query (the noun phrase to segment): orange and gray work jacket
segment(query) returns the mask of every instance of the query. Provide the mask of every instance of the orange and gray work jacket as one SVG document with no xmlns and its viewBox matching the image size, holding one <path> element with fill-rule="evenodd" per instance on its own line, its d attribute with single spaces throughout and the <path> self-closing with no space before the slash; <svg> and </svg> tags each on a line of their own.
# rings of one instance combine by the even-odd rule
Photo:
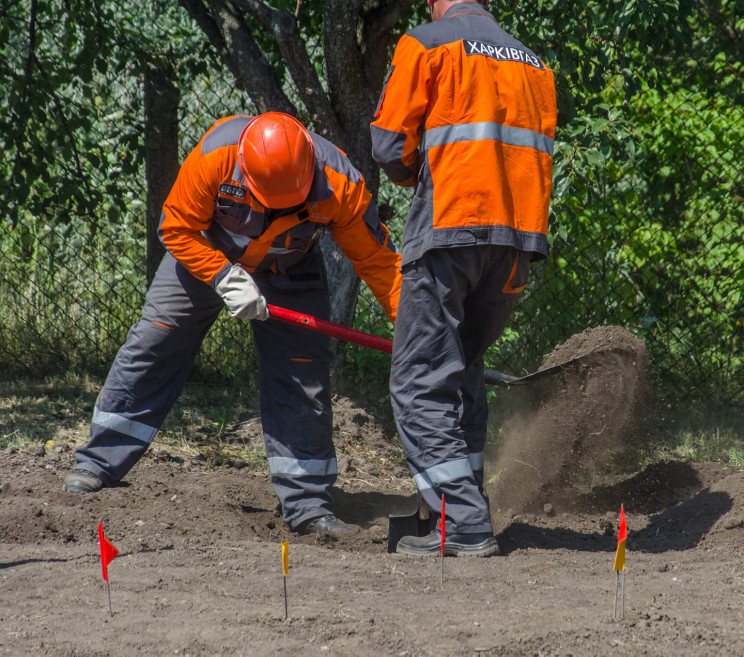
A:
<svg viewBox="0 0 744 657">
<path fill-rule="evenodd" d="M 553 75 L 536 54 L 504 31 L 487 10 L 477 2 L 463 2 L 450 7 L 441 20 L 414 28 L 399 39 L 371 127 L 374 158 L 394 183 L 416 188 L 403 235 L 403 263 L 411 262 L 431 248 L 484 244 L 507 245 L 530 253 L 531 259 L 543 259 L 548 253 L 547 228 L 557 110 Z"/>
<path fill-rule="evenodd" d="M 369 286 L 393 322 L 399 298 L 401 256 L 389 236 L 387 228 L 380 222 L 376 207 L 360 173 L 337 146 L 311 132 L 316 158 L 314 179 L 307 200 L 303 205 L 283 210 L 266 209 L 251 195 L 241 174 L 237 159 L 237 144 L 242 131 L 252 116 L 233 116 L 219 121 L 207 132 L 182 165 L 176 181 L 163 206 L 159 234 L 164 246 L 197 278 L 214 286 L 234 263 L 241 263 L 249 273 L 284 272 L 305 258 L 314 246 L 320 229 L 328 227 L 335 241 L 353 264 L 356 272 Z"/>
</svg>

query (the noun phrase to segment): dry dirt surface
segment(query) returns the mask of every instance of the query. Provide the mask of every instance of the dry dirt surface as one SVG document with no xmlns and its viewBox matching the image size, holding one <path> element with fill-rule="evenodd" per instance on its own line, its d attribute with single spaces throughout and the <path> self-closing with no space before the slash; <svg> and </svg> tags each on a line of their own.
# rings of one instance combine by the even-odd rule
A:
<svg viewBox="0 0 744 657">
<path fill-rule="evenodd" d="M 542 367 L 582 356 L 559 375 L 521 392 L 488 454 L 487 467 L 492 513 L 503 554 L 490 559 L 412 558 L 387 553 L 388 514 L 415 508 L 415 492 L 396 451 L 396 436 L 359 405 L 343 398 L 337 400 L 335 437 L 341 459 L 336 495 L 339 514 L 363 529 L 343 538 L 291 535 L 278 513 L 266 471 L 231 465 L 216 467 L 157 447 L 133 469 L 121 485 L 90 496 L 61 492 L 62 481 L 74 462 L 70 446 L 56 444 L 0 453 L 0 655 L 108 656 L 151 655 L 327 655 L 603 657 L 610 655 L 653 655 L 663 657 L 744 655 L 744 471 L 716 463 L 663 462 L 622 473 L 626 450 L 653 432 L 653 404 L 644 350 L 623 331 L 609 327 L 576 336 L 550 354 Z M 620 505 L 624 505 L 628 526 L 624 605 L 613 568 Z M 101 571 L 97 531 L 99 521 L 120 554 L 109 566 L 111 611 Z M 260 426 L 248 419 L 221 435 L 221 440 L 258 440 Z M 289 573 L 282 576 L 281 541 L 289 541 Z"/>
</svg>

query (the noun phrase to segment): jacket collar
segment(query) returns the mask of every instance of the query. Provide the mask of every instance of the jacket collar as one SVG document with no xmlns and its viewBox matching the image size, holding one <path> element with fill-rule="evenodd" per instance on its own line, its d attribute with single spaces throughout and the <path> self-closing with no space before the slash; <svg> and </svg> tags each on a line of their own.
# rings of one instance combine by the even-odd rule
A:
<svg viewBox="0 0 744 657">
<path fill-rule="evenodd" d="M 454 17 L 454 16 L 464 14 L 477 14 L 487 16 L 494 19 L 493 15 L 479 2 L 475 1 L 473 2 L 461 2 L 449 8 L 441 19 L 443 20 Z"/>
</svg>

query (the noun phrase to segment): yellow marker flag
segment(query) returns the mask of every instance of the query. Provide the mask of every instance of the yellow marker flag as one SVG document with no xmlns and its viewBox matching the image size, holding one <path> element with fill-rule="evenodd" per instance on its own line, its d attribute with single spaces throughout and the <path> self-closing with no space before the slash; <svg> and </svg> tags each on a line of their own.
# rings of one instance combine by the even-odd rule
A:
<svg viewBox="0 0 744 657">
<path fill-rule="evenodd" d="M 283 574 L 285 578 L 288 573 L 288 541 L 282 541 L 282 562 Z"/>
<path fill-rule="evenodd" d="M 281 545 L 282 545 L 282 560 L 283 580 L 284 596 L 285 616 L 285 620 L 288 616 L 287 586 L 287 581 L 286 577 L 288 572 L 288 541 L 283 541 Z"/>
<path fill-rule="evenodd" d="M 627 536 L 627 525 L 623 507 L 621 504 L 620 520 L 618 538 L 618 542 L 613 570 L 617 571 L 621 570 L 625 571 L 625 556 Z"/>
</svg>

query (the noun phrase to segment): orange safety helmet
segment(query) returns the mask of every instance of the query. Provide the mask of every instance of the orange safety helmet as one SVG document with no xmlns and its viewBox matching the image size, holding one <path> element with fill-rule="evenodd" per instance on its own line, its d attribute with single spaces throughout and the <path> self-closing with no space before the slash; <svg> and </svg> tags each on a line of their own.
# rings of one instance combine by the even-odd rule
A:
<svg viewBox="0 0 744 657">
<path fill-rule="evenodd" d="M 315 156 L 313 142 L 307 129 L 294 117 L 280 112 L 268 112 L 253 119 L 245 126 L 238 143 L 238 161 L 240 169 L 249 189 L 258 201 L 267 208 L 280 209 L 292 207 L 304 203 L 310 190 L 314 175 Z"/>
</svg>

